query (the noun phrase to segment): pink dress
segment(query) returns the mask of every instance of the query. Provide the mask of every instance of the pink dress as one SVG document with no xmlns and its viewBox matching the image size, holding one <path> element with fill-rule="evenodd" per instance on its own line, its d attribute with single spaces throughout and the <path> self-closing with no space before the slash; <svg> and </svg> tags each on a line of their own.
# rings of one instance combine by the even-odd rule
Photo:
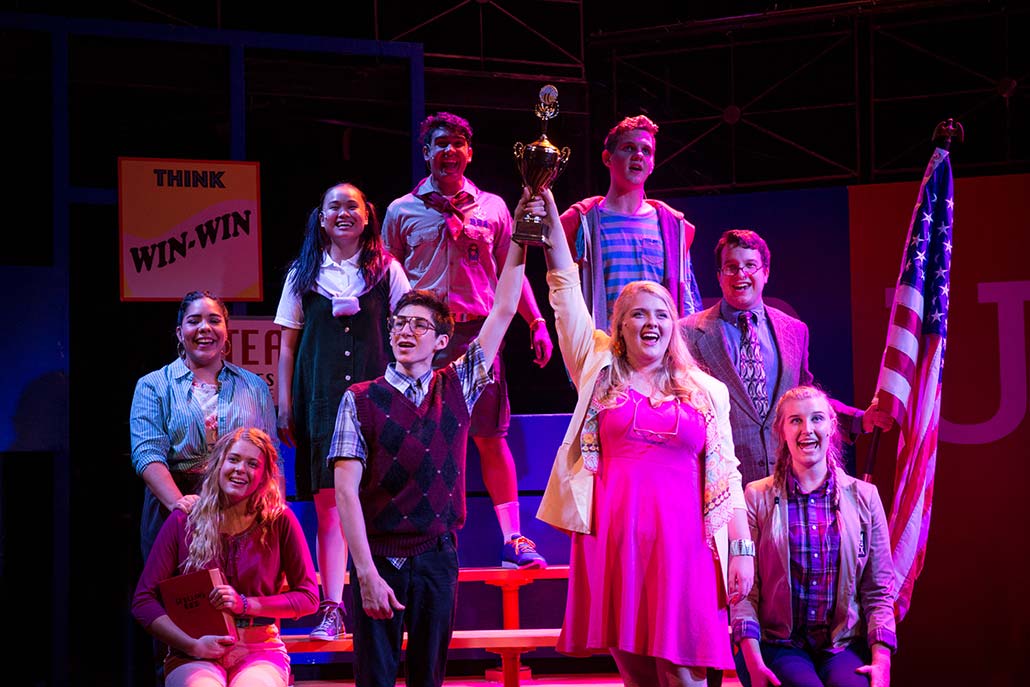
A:
<svg viewBox="0 0 1030 687">
<path fill-rule="evenodd" d="M 601 453 L 594 493 L 594 534 L 573 534 L 568 594 L 564 623 L 557 647 L 563 654 L 584 655 L 615 649 L 665 659 L 677 665 L 729 669 L 733 668 L 725 596 L 722 591 L 717 559 L 705 541 L 702 515 L 705 426 L 702 416 L 690 406 L 670 400 L 654 409 L 646 398 L 631 389 L 626 403 L 599 413 Z"/>
</svg>

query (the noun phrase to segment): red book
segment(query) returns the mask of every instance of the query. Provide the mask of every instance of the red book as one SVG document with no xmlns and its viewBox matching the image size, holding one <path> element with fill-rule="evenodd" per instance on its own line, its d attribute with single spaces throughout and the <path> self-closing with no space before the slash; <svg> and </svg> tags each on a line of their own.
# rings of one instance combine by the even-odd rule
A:
<svg viewBox="0 0 1030 687">
<path fill-rule="evenodd" d="M 219 568 L 215 568 L 171 577 L 158 584 L 163 606 L 167 614 L 176 625 L 194 639 L 207 635 L 238 637 L 233 616 L 229 613 L 218 610 L 210 603 L 209 594 L 215 586 L 225 584 L 223 576 Z"/>
</svg>

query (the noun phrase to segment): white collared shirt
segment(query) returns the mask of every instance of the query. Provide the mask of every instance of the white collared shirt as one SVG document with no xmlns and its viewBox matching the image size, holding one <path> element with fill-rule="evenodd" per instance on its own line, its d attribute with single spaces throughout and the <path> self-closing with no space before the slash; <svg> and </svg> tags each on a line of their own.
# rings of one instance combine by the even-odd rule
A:
<svg viewBox="0 0 1030 687">
<path fill-rule="evenodd" d="M 323 251 L 323 257 L 313 290 L 326 298 L 341 297 L 358 297 L 368 290 L 359 265 L 360 251 L 351 257 L 340 262 L 333 260 L 327 251 Z M 287 277 L 274 321 L 281 326 L 297 329 L 302 329 L 304 325 L 303 305 L 293 288 L 296 276 L 296 270 L 291 268 Z M 397 302 L 411 287 L 400 263 L 392 259 L 389 264 L 390 292 L 390 308 L 392 312 Z"/>
</svg>

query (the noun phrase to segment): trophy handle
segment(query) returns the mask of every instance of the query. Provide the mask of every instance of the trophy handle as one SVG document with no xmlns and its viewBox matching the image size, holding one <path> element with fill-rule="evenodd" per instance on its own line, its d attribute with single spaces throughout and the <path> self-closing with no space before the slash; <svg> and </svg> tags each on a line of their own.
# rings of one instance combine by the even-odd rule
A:
<svg viewBox="0 0 1030 687">
<path fill-rule="evenodd" d="M 516 142 L 513 148 L 514 156 L 521 159 L 523 156 L 524 148 L 525 148 L 524 144 L 520 142 Z"/>
<path fill-rule="evenodd" d="M 561 149 L 556 173 L 555 174 L 555 178 L 563 172 L 569 160 L 571 153 L 570 148 L 566 146 Z"/>
</svg>

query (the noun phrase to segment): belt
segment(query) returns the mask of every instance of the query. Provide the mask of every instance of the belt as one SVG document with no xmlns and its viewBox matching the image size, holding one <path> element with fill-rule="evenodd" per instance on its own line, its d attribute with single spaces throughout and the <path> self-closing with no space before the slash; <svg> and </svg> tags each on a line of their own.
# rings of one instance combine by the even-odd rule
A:
<svg viewBox="0 0 1030 687">
<path fill-rule="evenodd" d="M 265 626 L 275 624 L 276 618 L 264 617 L 239 616 L 234 618 L 234 623 L 237 628 L 245 628 L 255 626 Z"/>
<path fill-rule="evenodd" d="M 485 316 L 466 313 L 454 313 L 453 316 L 455 323 L 465 323 L 472 322 L 480 320 L 485 319 Z"/>
</svg>

